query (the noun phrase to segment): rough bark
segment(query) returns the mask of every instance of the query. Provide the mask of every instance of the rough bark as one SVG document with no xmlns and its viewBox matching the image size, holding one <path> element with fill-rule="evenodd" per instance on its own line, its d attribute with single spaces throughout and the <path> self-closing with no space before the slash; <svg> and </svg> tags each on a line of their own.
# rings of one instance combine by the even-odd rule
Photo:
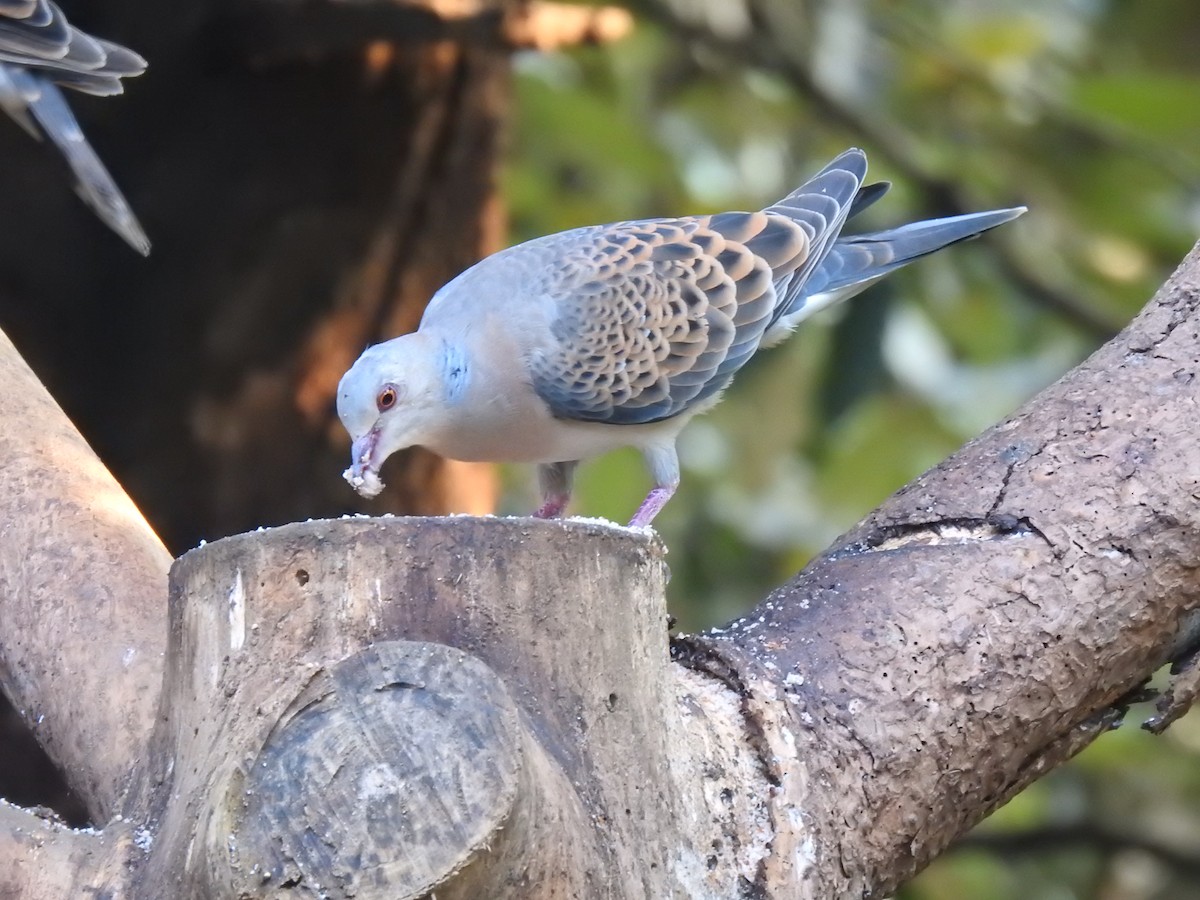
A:
<svg viewBox="0 0 1200 900">
<path fill-rule="evenodd" d="M 773 783 L 773 845 L 763 884 L 773 897 L 884 897 L 980 818 L 1112 726 L 1121 716 L 1121 698 L 1193 641 L 1200 594 L 1200 408 L 1196 393 L 1200 354 L 1200 247 L 1196 248 L 1138 319 L 1081 366 L 951 458 L 899 492 L 754 612 L 721 632 L 684 639 L 678 657 L 722 679 L 741 694 Z"/>
<path fill-rule="evenodd" d="M 141 515 L 4 336 L 0 337 L 0 492 L 0 686 L 99 822 L 107 819 L 131 774 L 129 763 L 143 751 L 150 732 L 161 678 L 166 631 L 162 600 L 170 558 Z"/>
</svg>

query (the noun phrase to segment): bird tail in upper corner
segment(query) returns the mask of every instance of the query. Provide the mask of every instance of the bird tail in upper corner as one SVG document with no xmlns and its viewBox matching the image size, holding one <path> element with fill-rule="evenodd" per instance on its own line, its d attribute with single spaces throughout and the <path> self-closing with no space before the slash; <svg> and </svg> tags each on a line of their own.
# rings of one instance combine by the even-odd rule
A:
<svg viewBox="0 0 1200 900">
<path fill-rule="evenodd" d="M 29 117 L 36 121 L 46 136 L 59 148 L 76 178 L 76 192 L 105 223 L 142 255 L 149 255 L 150 242 L 117 185 L 87 140 L 60 90 L 47 79 L 16 66 L 5 66 L 0 81 L 0 106 L 29 130 Z"/>
<path fill-rule="evenodd" d="M 989 230 L 1016 218 L 1027 210 L 1024 206 L 921 221 L 873 233 L 840 236 L 823 261 L 804 286 L 801 294 L 785 314 L 786 326 L 791 328 L 817 311 L 852 297 L 891 272 L 919 258 L 956 243 L 974 238 Z"/>
<path fill-rule="evenodd" d="M 37 98 L 38 90 L 35 80 L 32 75 L 20 68 L 0 64 L 0 107 L 31 136 L 40 142 L 42 135 L 29 115 L 28 108 L 30 103 Z"/>
</svg>

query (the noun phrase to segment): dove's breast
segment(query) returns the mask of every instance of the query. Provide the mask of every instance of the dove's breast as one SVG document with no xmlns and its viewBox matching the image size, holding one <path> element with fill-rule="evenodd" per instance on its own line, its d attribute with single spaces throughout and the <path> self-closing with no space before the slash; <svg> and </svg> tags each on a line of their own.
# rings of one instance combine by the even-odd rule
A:
<svg viewBox="0 0 1200 900">
<path fill-rule="evenodd" d="M 471 321 L 468 326 L 442 335 L 448 361 L 445 368 L 458 374 L 447 380 L 447 416 L 425 445 L 438 454 L 458 460 L 527 463 L 545 463 L 590 458 L 625 446 L 641 447 L 674 439 L 689 417 L 685 416 L 648 425 L 613 425 L 556 418 L 544 400 L 533 390 L 526 362 L 543 338 L 534 322 L 515 329 L 497 316 L 484 315 Z M 443 331 L 442 326 L 426 323 L 421 330 L 435 333 Z"/>
</svg>

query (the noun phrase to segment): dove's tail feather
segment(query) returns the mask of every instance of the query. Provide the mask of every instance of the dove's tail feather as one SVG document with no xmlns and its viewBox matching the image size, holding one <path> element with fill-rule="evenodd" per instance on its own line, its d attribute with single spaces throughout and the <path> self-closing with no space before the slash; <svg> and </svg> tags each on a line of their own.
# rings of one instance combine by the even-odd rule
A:
<svg viewBox="0 0 1200 900">
<path fill-rule="evenodd" d="M 834 290 L 850 286 L 862 280 L 877 278 L 921 257 L 956 243 L 974 238 L 989 230 L 1016 218 L 1026 211 L 1025 206 L 922 221 L 868 234 L 841 236 L 816 274 L 827 280 L 823 286 L 811 285 L 814 293 L 819 290 Z"/>
<path fill-rule="evenodd" d="M 38 90 L 36 82 L 24 69 L 0 63 L 0 107 L 32 137 L 40 141 L 43 136 L 30 117 L 28 109 L 30 102 L 36 98 Z M 0 9 L 5 1 L 0 0 Z"/>
<path fill-rule="evenodd" d="M 875 203 L 885 195 L 891 187 L 891 183 L 884 181 L 861 186 L 854 198 L 850 206 L 847 219 L 853 218 Z"/>
<path fill-rule="evenodd" d="M 976 237 L 1023 214 L 1025 206 L 915 222 L 887 230 L 858 235 L 840 236 L 776 325 L 767 340 L 778 340 L 815 312 L 849 299 L 893 271 L 913 261 L 950 245 Z M 882 196 L 887 186 L 871 185 L 861 191 L 855 205 L 857 211 Z"/>
<path fill-rule="evenodd" d="M 83 134 L 58 86 L 100 96 L 122 93 L 122 78 L 136 76 L 146 69 L 146 61 L 137 53 L 116 43 L 92 36 L 71 25 L 53 0 L 0 0 L 0 107 L 35 138 L 48 137 L 62 153 L 75 176 L 77 192 L 109 226 L 144 256 L 149 253 L 149 242 L 124 197 Z"/>
<path fill-rule="evenodd" d="M 29 130 L 29 117 L 36 121 L 41 130 L 60 150 L 76 178 L 76 191 L 104 222 L 141 254 L 149 255 L 150 242 L 117 185 L 87 140 L 58 87 L 45 78 L 18 66 L 5 66 L 0 62 L 0 105 Z"/>
</svg>

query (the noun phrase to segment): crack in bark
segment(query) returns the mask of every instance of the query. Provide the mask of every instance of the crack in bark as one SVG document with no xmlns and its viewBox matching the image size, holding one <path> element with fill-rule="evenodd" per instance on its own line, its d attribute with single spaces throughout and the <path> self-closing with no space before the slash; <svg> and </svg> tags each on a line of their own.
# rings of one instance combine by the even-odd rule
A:
<svg viewBox="0 0 1200 900">
<path fill-rule="evenodd" d="M 670 655 L 673 662 L 715 680 L 739 698 L 738 709 L 748 745 L 753 754 L 759 771 L 773 793 L 782 786 L 782 776 L 773 763 L 777 762 L 771 749 L 764 722 L 751 706 L 755 693 L 740 676 L 738 669 L 727 661 L 715 647 L 699 643 L 698 636 L 680 636 L 671 639 Z M 777 824 L 771 804 L 766 803 L 767 820 L 771 825 L 771 837 L 765 841 L 766 854 L 758 861 L 753 881 L 742 876 L 744 882 L 740 892 L 740 900 L 763 900 L 770 896 L 768 862 L 775 843 Z"/>
<path fill-rule="evenodd" d="M 687 668 L 715 679 L 737 695 L 740 699 L 740 709 L 746 729 L 747 739 L 761 765 L 764 777 L 774 789 L 781 785 L 780 775 L 771 764 L 772 756 L 763 723 L 748 705 L 754 696 L 754 692 L 740 677 L 736 668 L 723 658 L 714 647 L 701 644 L 688 636 L 679 636 L 671 640 L 670 650 L 671 660 Z"/>
<path fill-rule="evenodd" d="M 1012 540 L 1037 537 L 1053 548 L 1052 543 L 1043 532 L 1034 525 L 1029 518 L 1009 515 L 993 515 L 990 511 L 985 517 L 950 517 L 938 520 L 904 523 L 882 526 L 865 539 L 848 545 L 830 556 L 831 560 L 873 552 L 884 552 L 918 546 L 963 545 L 984 542 Z"/>
<path fill-rule="evenodd" d="M 1001 486 L 994 501 L 986 514 L 985 518 L 989 518 L 993 516 L 1004 501 L 1008 491 L 1011 478 L 1018 463 L 1018 460 L 1014 459 L 1007 463 L 1006 470 L 1002 478 Z"/>
<path fill-rule="evenodd" d="M 1151 336 L 1145 333 L 1134 333 L 1130 335 L 1128 355 L 1141 355 L 1150 353 L 1168 339 L 1179 326 L 1191 320 L 1200 304 L 1200 291 L 1192 290 L 1180 285 L 1177 297 L 1179 302 L 1171 306 L 1171 314 L 1165 327 L 1159 334 Z M 1138 343 L 1144 339 L 1149 343 Z"/>
</svg>

